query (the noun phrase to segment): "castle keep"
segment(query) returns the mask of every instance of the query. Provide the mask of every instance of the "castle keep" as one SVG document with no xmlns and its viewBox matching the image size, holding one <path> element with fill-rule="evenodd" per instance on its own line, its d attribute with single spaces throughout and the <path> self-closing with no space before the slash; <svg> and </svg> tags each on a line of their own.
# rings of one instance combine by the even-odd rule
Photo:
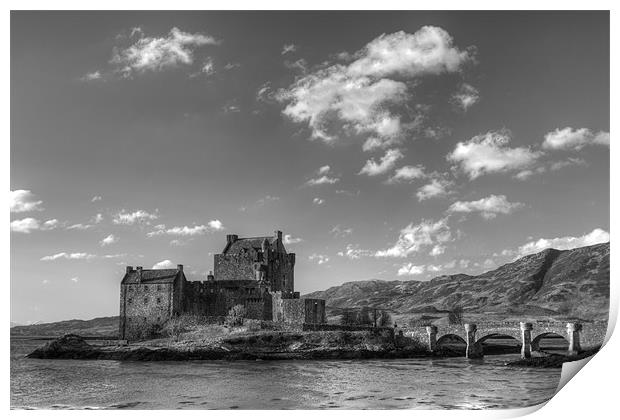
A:
<svg viewBox="0 0 620 420">
<path fill-rule="evenodd" d="M 286 252 L 282 239 L 282 232 L 277 230 L 273 236 L 240 238 L 236 235 L 227 235 L 226 244 L 221 254 L 214 255 L 214 271 L 204 281 L 188 281 L 181 265 L 174 269 L 146 269 L 128 266 L 121 282 L 119 335 L 121 339 L 135 338 L 142 330 L 158 327 L 172 317 L 186 314 L 210 317 L 224 317 L 235 305 L 244 305 L 248 318 L 298 325 L 325 323 L 325 301 L 320 299 L 302 299 L 294 289 L 294 276 L 295 254 Z"/>
</svg>

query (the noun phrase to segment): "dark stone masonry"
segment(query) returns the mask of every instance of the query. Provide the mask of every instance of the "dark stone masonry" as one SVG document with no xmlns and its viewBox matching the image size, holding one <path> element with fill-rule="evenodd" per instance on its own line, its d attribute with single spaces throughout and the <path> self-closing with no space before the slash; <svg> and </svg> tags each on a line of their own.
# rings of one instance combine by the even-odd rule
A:
<svg viewBox="0 0 620 420">
<path fill-rule="evenodd" d="M 174 269 L 146 269 L 128 266 L 121 283 L 119 338 L 130 339 L 142 336 L 150 330 L 154 331 L 172 317 L 186 314 L 210 317 L 224 317 L 235 305 L 244 305 L 248 318 L 271 321 L 299 326 L 322 324 L 326 322 L 325 301 L 321 299 L 302 299 L 294 289 L 294 276 L 295 254 L 286 252 L 282 239 L 282 232 L 277 230 L 273 236 L 240 238 L 236 235 L 227 235 L 227 242 L 222 253 L 214 255 L 214 274 L 208 274 L 206 281 L 188 281 L 181 265 Z"/>
</svg>

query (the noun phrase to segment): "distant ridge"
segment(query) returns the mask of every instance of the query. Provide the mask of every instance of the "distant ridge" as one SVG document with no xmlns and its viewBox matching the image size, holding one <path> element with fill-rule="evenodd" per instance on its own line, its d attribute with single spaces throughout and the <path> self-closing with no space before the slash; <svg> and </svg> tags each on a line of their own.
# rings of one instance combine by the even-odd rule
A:
<svg viewBox="0 0 620 420">
<path fill-rule="evenodd" d="M 368 306 L 388 309 L 396 313 L 447 311 L 454 306 L 460 306 L 469 312 L 485 312 L 510 315 L 527 314 L 557 314 L 595 320 L 606 320 L 608 316 L 609 300 L 610 265 L 609 260 L 610 246 L 608 242 L 600 244 L 568 250 L 549 249 L 517 259 L 494 270 L 478 275 L 459 274 L 439 276 L 427 282 L 415 281 L 396 281 L 372 280 L 349 282 L 321 291 L 310 293 L 304 297 L 325 299 L 328 308 L 340 308 Z"/>
</svg>

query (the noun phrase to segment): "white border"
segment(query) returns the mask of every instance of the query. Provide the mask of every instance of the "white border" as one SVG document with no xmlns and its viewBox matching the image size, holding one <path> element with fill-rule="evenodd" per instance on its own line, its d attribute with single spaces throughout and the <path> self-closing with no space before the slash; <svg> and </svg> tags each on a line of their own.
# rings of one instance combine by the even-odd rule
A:
<svg viewBox="0 0 620 420">
<path fill-rule="evenodd" d="M 224 2 L 214 2 L 178 0 L 174 2 L 150 1 L 126 1 L 110 0 L 105 2 L 49 1 L 7 1 L 9 8 L 2 17 L 5 51 L 10 51 L 10 19 L 9 10 L 49 10 L 52 5 L 55 10 L 203 10 L 314 10 L 373 9 L 379 6 L 388 10 L 463 10 L 466 5 L 468 10 L 544 10 L 560 8 L 564 10 L 611 10 L 611 75 L 618 74 L 617 54 L 613 47 L 618 47 L 616 7 L 617 2 L 592 0 L 587 2 L 567 1 L 558 2 L 523 0 L 518 2 L 454 1 L 415 2 L 399 0 L 384 0 L 380 2 L 319 0 L 303 2 L 228 0 Z M 615 384 L 619 364 L 615 355 L 620 353 L 620 345 L 617 336 L 608 334 L 608 343 L 579 373 L 577 378 L 570 381 L 544 406 L 525 409 L 484 411 L 409 411 L 392 410 L 388 412 L 365 411 L 323 412 L 320 416 L 357 419 L 389 415 L 393 418 L 409 418 L 412 414 L 418 418 L 508 418 L 532 413 L 530 418 L 610 418 L 616 410 L 617 393 Z M 3 155 L 6 163 L 2 169 L 2 183 L 10 191 L 10 134 L 10 89 L 9 62 L 2 66 L 4 102 L 3 113 L 5 132 L 2 142 Z M 16 418 L 34 417 L 43 418 L 123 417 L 136 416 L 134 411 L 109 411 L 89 412 L 9 411 L 9 415 Z M 255 411 L 219 411 L 215 412 L 193 411 L 173 414 L 177 417 L 205 417 L 228 418 L 242 416 L 281 418 L 292 416 L 288 411 L 265 412 Z M 4 388 L 5 410 L 10 406 L 9 377 L 9 339 L 7 334 L 2 350 L 5 362 Z M 616 323 L 618 311 L 619 285 L 612 274 L 610 320 L 610 332 Z M 10 238 L 7 220 L 2 238 L 2 266 L 9 267 L 9 252 Z M 5 323 L 10 321 L 10 284 L 8 275 L 4 282 Z M 617 115 L 617 96 L 618 86 L 613 76 L 611 82 L 611 115 Z M 615 216 L 619 210 L 617 197 L 611 194 L 611 234 L 615 232 Z M 611 191 L 617 191 L 618 166 L 611 164 Z M 163 411 L 150 411 L 147 415 L 156 419 L 168 417 L 172 414 Z M 297 411 L 292 415 L 310 418 L 318 414 L 311 411 Z M 618 147 L 611 146 L 611 162 L 618 162 Z M 612 273 L 615 273 L 617 255 L 612 253 L 611 259 Z M 615 121 L 611 120 L 611 132 L 615 132 Z M 5 60 L 9 61 L 9 54 L 5 53 Z M 575 366 L 565 366 L 567 371 Z"/>
</svg>

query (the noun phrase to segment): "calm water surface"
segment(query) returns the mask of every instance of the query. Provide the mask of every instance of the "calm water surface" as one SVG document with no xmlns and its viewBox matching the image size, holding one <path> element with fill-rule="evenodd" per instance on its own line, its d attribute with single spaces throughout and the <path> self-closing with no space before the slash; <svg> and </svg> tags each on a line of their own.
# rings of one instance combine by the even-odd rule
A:
<svg viewBox="0 0 620 420">
<path fill-rule="evenodd" d="M 481 361 L 469 361 L 463 358 L 335 361 L 247 361 L 133 362 L 73 360 L 39 360 L 22 358 L 26 353 L 42 343 L 22 340 L 11 340 L 11 404 L 13 408 L 123 408 L 146 409 L 425 409 L 433 408 L 466 409 L 515 408 L 538 404 L 552 398 L 560 378 L 560 369 L 510 368 L 503 365 L 506 361 L 516 359 L 519 355 L 487 356 Z"/>
</svg>

